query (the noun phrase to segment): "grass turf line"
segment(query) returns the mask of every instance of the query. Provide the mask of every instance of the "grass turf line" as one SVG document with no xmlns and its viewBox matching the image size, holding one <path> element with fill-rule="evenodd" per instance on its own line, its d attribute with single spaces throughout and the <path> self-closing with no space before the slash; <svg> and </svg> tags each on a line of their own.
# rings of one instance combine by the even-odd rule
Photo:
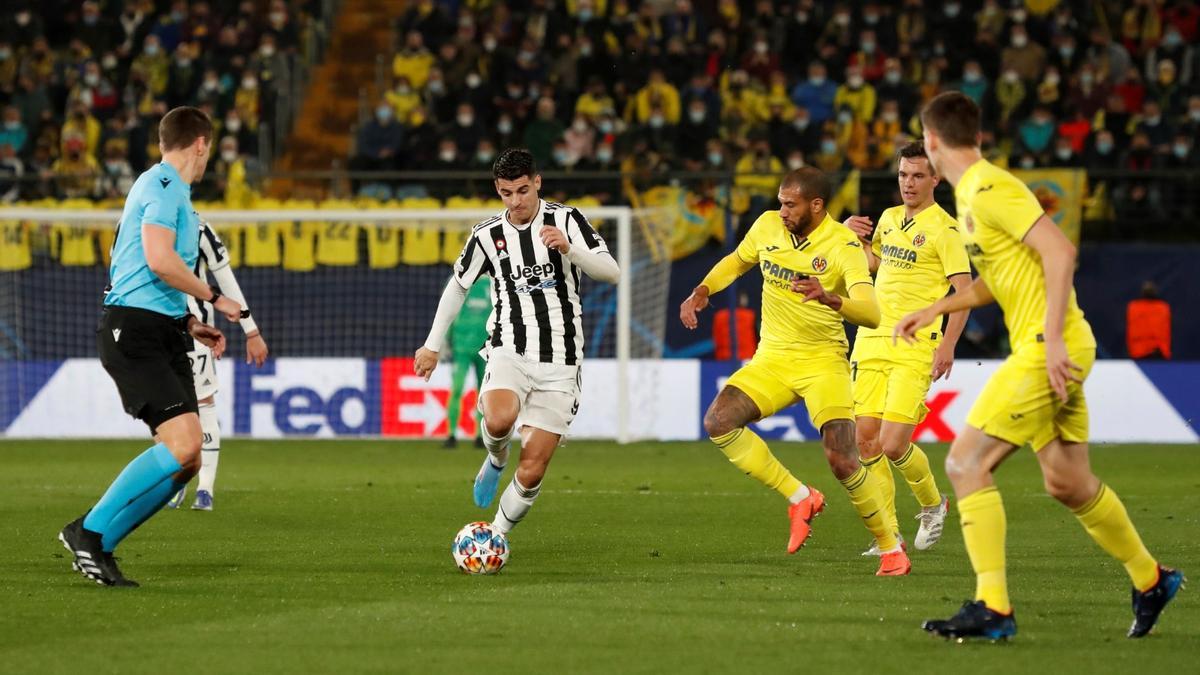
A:
<svg viewBox="0 0 1200 675">
<path fill-rule="evenodd" d="M 498 577 L 470 578 L 455 571 L 449 549 L 454 532 L 468 521 L 492 518 L 471 503 L 471 482 L 483 453 L 473 450 L 442 451 L 434 443 L 226 441 L 213 513 L 163 511 L 118 549 L 123 569 L 142 589 L 100 589 L 75 573 L 54 537 L 58 529 L 92 503 L 125 462 L 140 450 L 139 442 L 0 442 L 0 515 L 6 542 L 0 586 L 0 672 L 143 672 L 182 667 L 214 672 L 445 671 L 470 665 L 508 671 L 791 671 L 825 669 L 873 672 L 1010 672 L 1018 668 L 1100 672 L 1186 668 L 1200 655 L 1200 611 L 1195 589 L 1182 592 L 1149 640 L 1128 641 L 1129 585 L 1123 570 L 1090 541 L 1069 511 L 1044 495 L 1033 454 L 1023 450 L 1007 462 L 998 476 L 1009 518 L 1009 573 L 1020 632 L 1011 645 L 951 645 L 919 630 L 922 619 L 949 616 L 974 589 L 954 510 L 941 543 L 929 552 L 914 552 L 910 578 L 875 579 L 877 559 L 859 557 L 870 538 L 813 444 L 772 443 L 777 455 L 801 478 L 826 492 L 830 507 L 814 524 L 814 539 L 796 556 L 786 556 L 785 502 L 736 470 L 708 443 L 572 443 L 560 450 L 530 517 L 513 532 L 510 565 Z M 1200 577 L 1200 454 L 1195 446 L 1109 446 L 1093 449 L 1094 470 L 1121 495 L 1150 549 L 1165 562 Z M 918 506 L 896 471 L 902 528 L 911 540 Z M 929 448 L 941 488 L 943 448 Z"/>
</svg>

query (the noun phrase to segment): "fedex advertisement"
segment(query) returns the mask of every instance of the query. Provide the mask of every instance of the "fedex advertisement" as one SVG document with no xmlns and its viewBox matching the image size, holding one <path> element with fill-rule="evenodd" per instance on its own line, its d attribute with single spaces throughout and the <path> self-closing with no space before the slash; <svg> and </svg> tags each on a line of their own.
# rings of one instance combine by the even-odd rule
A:
<svg viewBox="0 0 1200 675">
<path fill-rule="evenodd" d="M 446 419 L 450 393 L 450 364 L 442 363 L 428 382 L 414 374 L 411 358 L 280 358 L 258 368 L 226 359 L 218 362 L 219 391 L 216 396 L 219 417 L 225 436 L 257 438 L 445 438 L 452 430 L 463 439 L 476 435 L 476 384 L 473 373 L 467 377 L 457 420 Z M 695 440 L 705 438 L 702 422 L 704 411 L 740 363 L 727 361 L 671 360 L 635 360 L 627 364 L 628 400 L 617 398 L 619 362 L 597 358 L 583 363 L 581 405 L 571 429 L 571 438 L 616 439 L 623 411 L 632 438 L 654 440 Z M 123 411 L 116 388 L 96 359 L 71 359 L 63 361 L 0 361 L 0 430 L 5 438 L 48 438 L 146 437 L 148 429 Z M 1192 423 L 1200 419 L 1200 397 L 1193 396 L 1194 383 L 1200 380 L 1200 363 L 1139 363 L 1117 360 L 1097 362 L 1085 385 L 1091 414 L 1091 433 L 1093 442 L 1196 443 L 1199 439 Z M 916 431 L 917 440 L 949 442 L 963 425 L 974 399 L 1001 362 L 959 359 L 949 379 L 935 383 L 926 398 L 930 413 Z M 819 439 L 802 402 L 756 423 L 753 428 L 766 439 L 794 441 Z"/>
</svg>

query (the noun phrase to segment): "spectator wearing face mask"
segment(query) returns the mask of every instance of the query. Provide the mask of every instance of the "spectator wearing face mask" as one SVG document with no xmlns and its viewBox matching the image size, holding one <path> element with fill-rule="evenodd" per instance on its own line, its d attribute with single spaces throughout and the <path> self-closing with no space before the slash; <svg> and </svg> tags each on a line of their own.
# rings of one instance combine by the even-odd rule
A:
<svg viewBox="0 0 1200 675">
<path fill-rule="evenodd" d="M 1163 164 L 1165 168 L 1183 170 L 1194 170 L 1200 167 L 1199 158 L 1194 151 L 1195 137 L 1182 133 L 1177 133 L 1172 142 L 1169 153 L 1165 157 Z"/>
<path fill-rule="evenodd" d="M 1032 115 L 1019 125 L 1017 136 L 1022 149 L 1036 156 L 1044 155 L 1050 149 L 1055 133 L 1055 122 L 1048 108 L 1040 106 L 1033 111 Z"/>
<path fill-rule="evenodd" d="M 469 103 L 460 103 L 456 110 L 454 120 L 443 127 L 441 135 L 455 139 L 458 145 L 457 153 L 460 158 L 469 158 L 478 145 L 479 141 L 484 135 L 482 123 L 478 118 L 474 107 Z"/>
<path fill-rule="evenodd" d="M 100 168 L 94 157 L 86 152 L 86 142 L 82 136 L 73 135 L 65 138 L 63 142 L 64 150 L 63 155 L 52 164 L 51 170 L 54 175 L 58 196 L 65 199 L 96 198 L 99 188 Z"/>
<path fill-rule="evenodd" d="M 679 126 L 679 156 L 686 160 L 704 161 L 704 149 L 709 139 L 718 137 L 718 127 L 714 118 L 708 111 L 708 106 L 699 98 L 693 98 L 688 103 L 688 110 Z"/>
<path fill-rule="evenodd" d="M 1110 131 L 1100 129 L 1094 136 L 1084 157 L 1084 165 L 1090 170 L 1114 170 L 1118 168 L 1120 160 L 1120 156 L 1117 150 L 1113 135 Z"/>
<path fill-rule="evenodd" d="M 874 118 L 877 100 L 874 87 L 866 82 L 859 67 L 850 65 L 846 70 L 846 83 L 838 87 L 834 102 L 837 110 L 849 109 L 855 120 L 865 123 Z"/>
<path fill-rule="evenodd" d="M 1054 142 L 1053 151 L 1046 166 L 1057 168 L 1071 168 L 1079 166 L 1081 159 L 1074 150 L 1069 139 L 1062 137 L 1057 137 Z"/>
<path fill-rule="evenodd" d="M 394 77 L 398 79 L 402 77 L 406 79 L 414 89 L 419 90 L 424 88 L 430 69 L 434 64 L 436 58 L 426 49 L 423 34 L 414 30 L 407 33 L 403 49 L 397 53 L 393 60 L 392 68 Z"/>
<path fill-rule="evenodd" d="M 406 77 L 397 77 L 393 88 L 387 92 L 384 97 L 386 101 L 392 108 L 396 118 L 402 123 L 406 123 L 409 117 L 415 109 L 421 105 L 420 95 L 414 91 Z"/>
<path fill-rule="evenodd" d="M 98 153 L 100 136 L 102 131 L 102 125 L 90 112 L 84 103 L 78 102 L 72 104 L 66 120 L 62 126 L 60 134 L 62 141 L 62 153 L 66 153 L 68 139 L 78 139 L 83 142 L 82 153 L 94 158 Z"/>
<path fill-rule="evenodd" d="M 0 143 L 0 204 L 10 204 L 21 198 L 21 180 L 25 170 L 23 162 L 17 156 L 11 145 Z"/>
<path fill-rule="evenodd" d="M 666 80 L 663 71 L 656 68 L 651 71 L 645 86 L 638 90 L 627 107 L 625 118 L 627 122 L 644 124 L 648 123 L 651 113 L 651 109 L 656 102 L 661 109 L 667 123 L 674 125 L 679 123 L 681 112 L 681 108 L 678 90 Z"/>
<path fill-rule="evenodd" d="M 113 47 L 114 30 L 110 21 L 102 16 L 99 5 L 93 0 L 89 0 L 82 3 L 79 21 L 71 30 L 72 35 L 87 45 L 94 54 L 99 54 L 109 50 Z"/>
<path fill-rule="evenodd" d="M 1092 132 L 1091 121 L 1076 108 L 1068 107 L 1066 117 L 1060 122 L 1056 131 L 1058 137 L 1066 139 L 1074 154 L 1079 155 L 1083 153 L 1088 138 Z"/>
<path fill-rule="evenodd" d="M 1105 83 L 1097 81 L 1094 69 L 1090 64 L 1084 64 L 1073 79 L 1068 95 L 1071 104 L 1078 108 L 1086 117 L 1092 117 L 1105 108 L 1111 92 L 1109 86 Z"/>
<path fill-rule="evenodd" d="M 1194 94 L 1189 97 L 1188 101 L 1187 112 L 1180 120 L 1180 130 L 1193 138 L 1200 137 L 1200 94 Z"/>
<path fill-rule="evenodd" d="M 900 60 L 896 58 L 888 58 L 885 63 L 884 74 L 880 80 L 874 84 L 878 101 L 892 100 L 897 102 L 901 118 L 906 119 L 915 113 L 915 94 L 912 87 L 903 79 L 903 70 Z"/>
<path fill-rule="evenodd" d="M 657 105 L 651 108 L 649 117 L 645 123 L 635 128 L 635 137 L 645 142 L 648 149 L 664 157 L 675 156 L 677 146 L 677 125 L 670 123 L 663 107 Z"/>
<path fill-rule="evenodd" d="M 151 35 L 157 38 L 164 52 L 172 53 L 182 41 L 184 36 L 184 28 L 188 18 L 188 3 L 184 0 L 175 0 L 171 3 L 169 12 L 161 14 L 151 29 Z"/>
<path fill-rule="evenodd" d="M 0 145 L 12 148 L 14 155 L 20 155 L 27 147 L 29 136 L 29 131 L 22 121 L 20 111 L 16 106 L 11 105 L 4 107 L 3 116 L 3 125 L 0 129 Z"/>
<path fill-rule="evenodd" d="M 887 61 L 887 57 L 879 44 L 875 30 L 863 30 L 856 49 L 852 52 L 848 60 L 849 64 L 858 67 L 864 79 L 873 85 L 883 78 Z"/>
<path fill-rule="evenodd" d="M 272 35 L 278 49 L 285 51 L 296 49 L 299 44 L 299 31 L 295 21 L 293 21 L 288 11 L 287 4 L 282 0 L 272 0 L 268 11 L 266 25 L 263 30 L 264 35 Z"/>
<path fill-rule="evenodd" d="M 160 44 L 159 39 L 156 35 L 149 35 L 145 39 L 141 53 L 134 59 L 131 65 L 131 73 L 140 73 L 144 79 L 147 86 L 152 96 L 159 97 L 166 91 L 169 82 L 170 60 Z"/>
<path fill-rule="evenodd" d="M 396 121 L 393 109 L 382 100 L 377 106 L 373 117 L 361 126 L 358 132 L 356 144 L 356 155 L 351 161 L 351 170 L 372 171 L 386 171 L 399 169 L 400 153 L 405 141 L 405 131 L 403 126 Z"/>
<path fill-rule="evenodd" d="M 185 104 L 193 98 L 200 83 L 202 72 L 200 65 L 195 62 L 194 53 L 190 44 L 185 42 L 180 44 L 177 48 L 168 71 L 168 86 L 166 94 L 168 105 L 174 107 Z"/>
<path fill-rule="evenodd" d="M 1024 24 L 1015 24 L 1011 30 L 1009 46 L 1003 49 L 1000 58 L 1005 69 L 1011 68 L 1016 71 L 1021 80 L 1028 82 L 1033 82 L 1037 80 L 1043 71 L 1046 61 L 1046 52 L 1042 46 L 1030 40 Z"/>
<path fill-rule="evenodd" d="M 1146 101 L 1141 115 L 1136 118 L 1134 124 L 1135 133 L 1142 133 L 1146 135 L 1152 147 L 1161 154 L 1165 154 L 1175 132 L 1168 121 L 1164 119 L 1161 108 L 1157 101 Z"/>
<path fill-rule="evenodd" d="M 1194 76 L 1193 70 L 1196 50 L 1194 45 L 1185 40 L 1181 31 L 1176 25 L 1167 24 L 1162 41 L 1147 50 L 1144 62 L 1144 75 L 1147 81 L 1152 81 L 1158 76 L 1160 63 L 1166 59 L 1179 67 L 1178 82 L 1185 87 L 1190 85 Z"/>
<path fill-rule="evenodd" d="M 1012 121 L 1012 117 L 1019 111 L 1026 99 L 1026 87 L 1016 70 L 1007 68 L 995 86 L 995 96 L 997 107 L 998 122 L 1003 127 L 1007 127 Z"/>
<path fill-rule="evenodd" d="M 953 87 L 973 99 L 977 105 L 982 106 L 987 97 L 989 89 L 989 82 L 984 76 L 980 64 L 976 61 L 967 61 L 963 68 L 962 79 Z"/>
<path fill-rule="evenodd" d="M 1157 63 L 1157 75 L 1149 84 L 1147 88 L 1147 98 L 1156 102 L 1162 110 L 1177 110 L 1183 107 L 1186 93 L 1179 79 L 1176 63 L 1169 59 L 1163 59 Z"/>
<path fill-rule="evenodd" d="M 606 86 L 600 77 L 593 77 L 588 81 L 586 90 L 577 98 L 574 111 L 576 115 L 582 115 L 593 121 L 598 119 L 602 114 L 615 110 L 615 103 L 609 94 Z"/>
<path fill-rule="evenodd" d="M 596 130 L 585 116 L 576 114 L 571 124 L 563 134 L 565 149 L 572 159 L 572 165 L 576 165 L 583 159 L 589 157 L 593 154 L 596 144 Z"/>
<path fill-rule="evenodd" d="M 752 79 L 765 84 L 768 80 L 771 74 L 779 70 L 779 56 L 771 51 L 768 34 L 764 31 L 760 31 L 755 36 L 750 48 L 742 57 L 740 66 Z"/>
<path fill-rule="evenodd" d="M 536 117 L 525 128 L 523 135 L 523 143 L 533 155 L 537 163 L 541 165 L 548 165 L 552 157 L 553 143 L 562 136 L 564 129 L 562 124 L 555 116 L 555 102 L 549 98 L 541 98 L 537 104 Z"/>
<path fill-rule="evenodd" d="M 822 134 L 817 153 L 810 158 L 810 163 L 828 173 L 841 171 L 849 168 L 850 165 L 845 155 L 838 146 L 837 139 L 833 133 L 827 131 Z"/>
<path fill-rule="evenodd" d="M 248 70 L 243 72 L 240 85 L 234 95 L 234 108 L 242 122 L 251 132 L 257 131 L 260 120 L 261 110 L 259 86 L 258 78 L 253 71 Z"/>
<path fill-rule="evenodd" d="M 101 198 L 117 199 L 126 197 L 133 184 L 134 180 L 133 171 L 126 157 L 127 153 L 127 148 L 121 140 L 112 140 L 105 145 L 103 165 L 101 169 L 100 186 L 99 190 Z"/>
<path fill-rule="evenodd" d="M 791 93 L 792 102 L 798 107 L 802 107 L 808 110 L 812 122 L 818 127 L 834 116 L 835 102 L 839 86 L 828 79 L 825 65 L 817 60 L 809 65 L 807 79 L 796 86 Z"/>
<path fill-rule="evenodd" d="M 472 154 L 468 164 L 468 169 L 475 171 L 490 171 L 497 154 L 495 145 L 491 139 L 485 137 L 480 139 Z"/>
</svg>

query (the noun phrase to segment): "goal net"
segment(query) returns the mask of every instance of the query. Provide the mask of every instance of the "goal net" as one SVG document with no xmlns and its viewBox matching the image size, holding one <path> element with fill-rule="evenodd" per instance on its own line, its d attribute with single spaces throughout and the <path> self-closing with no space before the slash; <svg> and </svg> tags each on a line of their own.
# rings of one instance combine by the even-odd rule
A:
<svg viewBox="0 0 1200 675">
<path fill-rule="evenodd" d="M 403 208 L 359 208 L 347 202 L 296 207 L 237 211 L 197 204 L 202 219 L 209 222 L 224 242 L 239 283 L 271 349 L 272 361 L 264 370 L 244 365 L 244 337 L 238 326 L 219 321 L 229 343 L 218 372 L 223 387 L 217 401 L 224 429 L 232 435 L 367 435 L 425 437 L 474 434 L 474 373 L 468 375 L 459 420 L 446 420 L 451 363 L 442 364 L 429 384 L 411 376 L 411 356 L 424 341 L 451 268 L 474 224 L 497 213 L 500 207 L 440 208 L 439 203 L 405 203 Z M 145 434 L 136 421 L 111 410 L 116 394 L 96 360 L 95 331 L 118 211 L 62 208 L 0 208 L 0 427 L 7 436 L 73 435 L 51 423 L 53 414 L 78 412 L 96 436 Z M 582 401 L 580 418 L 597 413 L 582 426 L 588 434 L 628 440 L 643 435 L 634 428 L 639 398 L 661 394 L 661 384 L 637 377 L 637 360 L 661 357 L 665 330 L 670 262 L 666 251 L 669 219 L 653 209 L 636 210 L 625 207 L 581 207 L 621 264 L 621 282 L 615 287 L 585 278 L 581 288 L 586 354 L 584 377 L 607 389 L 604 401 Z"/>
</svg>

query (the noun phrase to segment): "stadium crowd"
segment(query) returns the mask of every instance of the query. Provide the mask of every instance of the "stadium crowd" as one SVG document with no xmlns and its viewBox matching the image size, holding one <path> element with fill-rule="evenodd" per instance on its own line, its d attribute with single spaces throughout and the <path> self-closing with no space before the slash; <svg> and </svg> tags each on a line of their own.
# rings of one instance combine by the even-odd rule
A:
<svg viewBox="0 0 1200 675">
<path fill-rule="evenodd" d="M 297 50 L 304 25 L 317 3 L 242 0 L 174 1 L 137 0 L 11 0 L 0 7 L 0 104 L 4 128 L 0 129 L 0 200 L 123 198 L 136 175 L 158 159 L 157 122 L 169 108 L 183 104 L 199 106 L 211 115 L 219 128 L 209 171 L 215 178 L 199 186 L 197 198 L 219 198 L 230 180 L 244 180 L 247 172 L 254 173 L 259 125 L 270 118 L 289 82 L 289 55 Z"/>
<path fill-rule="evenodd" d="M 392 64 L 393 86 L 376 105 L 373 119 L 358 129 L 355 169 L 483 169 L 505 145 L 526 144 L 546 169 L 732 170 L 775 174 L 807 163 L 829 170 L 886 168 L 900 140 L 920 133 L 915 113 L 926 100 L 947 89 L 962 90 L 981 104 L 986 117 L 984 146 L 989 158 L 1020 167 L 1077 167 L 1096 169 L 1196 168 L 1200 163 L 1193 141 L 1200 133 L 1200 51 L 1196 47 L 1200 8 L 1194 0 L 972 2 L 911 0 L 896 3 L 745 0 L 534 0 L 515 2 L 417 0 L 396 22 L 399 47 Z"/>
</svg>

